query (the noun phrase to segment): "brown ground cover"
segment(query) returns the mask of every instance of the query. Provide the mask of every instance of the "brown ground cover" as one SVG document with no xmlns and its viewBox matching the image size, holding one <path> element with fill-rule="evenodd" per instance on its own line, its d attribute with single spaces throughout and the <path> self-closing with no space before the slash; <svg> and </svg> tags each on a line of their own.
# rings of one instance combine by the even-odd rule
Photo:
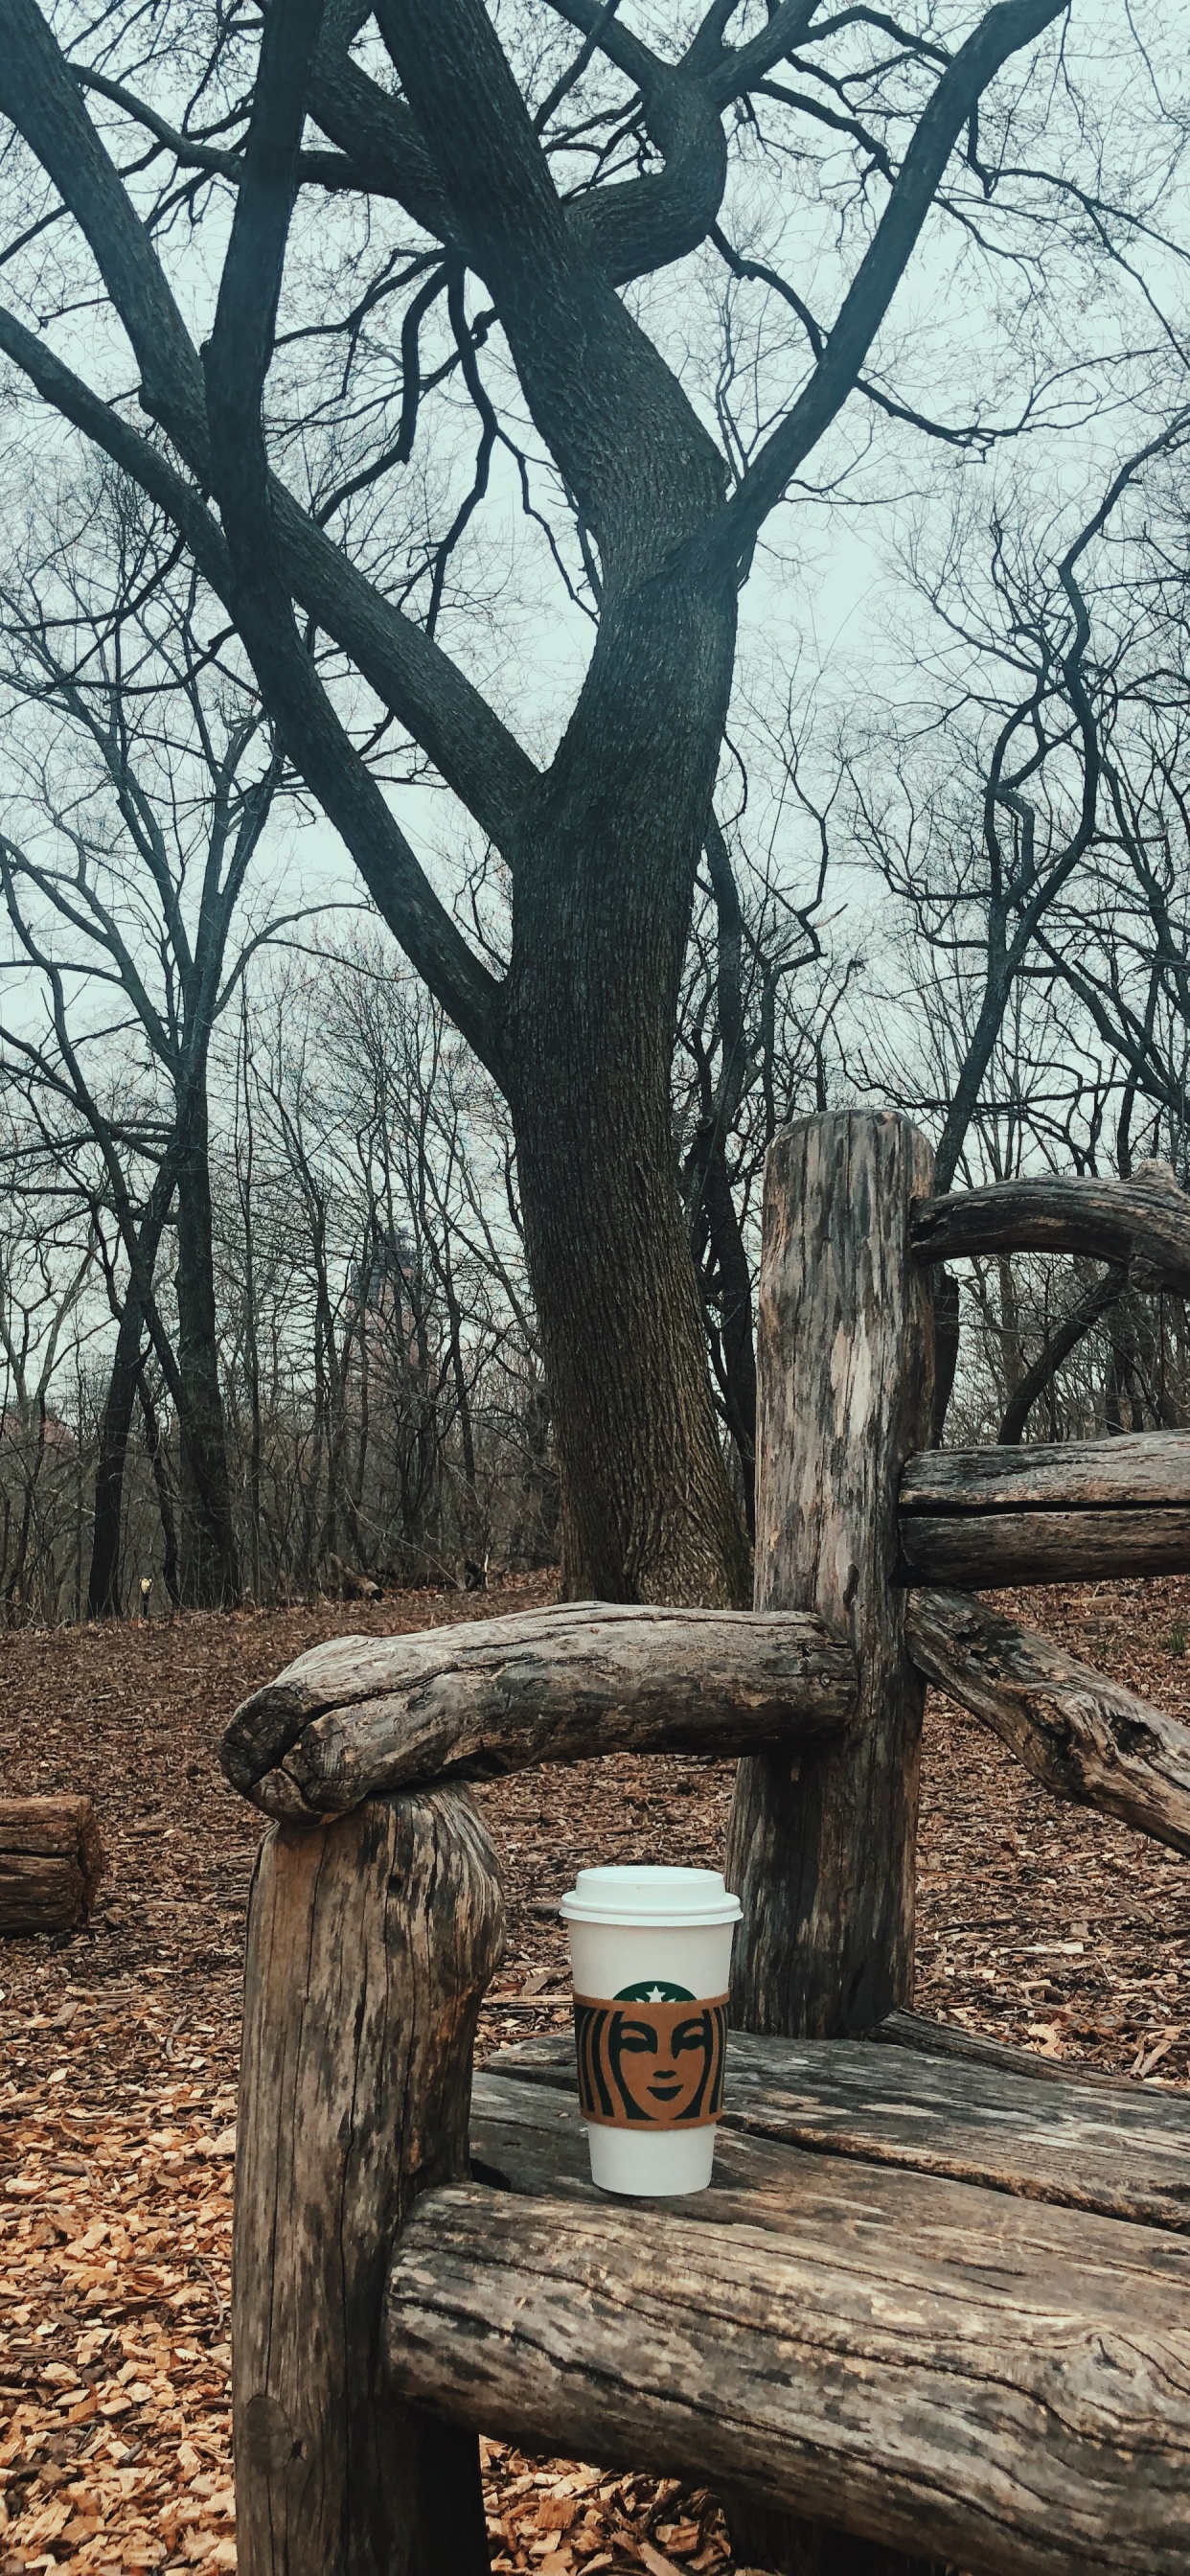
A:
<svg viewBox="0 0 1190 2576">
<path fill-rule="evenodd" d="M 547 1591 L 528 1581 L 485 1596 L 403 1595 L 366 1609 L 326 1603 L 284 1611 L 0 1637 L 0 1779 L 6 1794 L 89 1789 L 98 1801 L 110 1870 L 93 1923 L 81 1934 L 0 1943 L 0 2576 L 31 2567 L 100 2571 L 234 2566 L 227 2379 L 228 2251 L 242 1920 L 260 1820 L 222 1784 L 213 1749 L 234 1702 L 310 1645 L 343 1631 L 383 1633 L 534 1605 Z M 1104 1819 L 1054 1802 L 991 1740 L 940 1702 L 928 1718 L 920 1856 L 919 2008 L 1065 2058 L 1162 2081 L 1190 2082 L 1190 1872 L 1180 1860 Z M 553 1906 L 580 1861 L 601 1858 L 720 1861 L 729 1770 L 704 1759 L 617 1759 L 519 1777 L 482 1793 L 510 1878 L 510 1944 L 484 2015 L 481 2047 L 566 2022 L 565 1954 Z M 658 2480 L 604 2478 L 576 2463 L 533 2461 L 489 2445 L 487 2461 L 494 2566 L 568 2576 L 570 2571 L 731 2570 L 712 2500 Z M 1020 1601 L 1020 1614 L 1175 1713 L 1190 1717 L 1190 1580 L 1053 1591 Z"/>
</svg>

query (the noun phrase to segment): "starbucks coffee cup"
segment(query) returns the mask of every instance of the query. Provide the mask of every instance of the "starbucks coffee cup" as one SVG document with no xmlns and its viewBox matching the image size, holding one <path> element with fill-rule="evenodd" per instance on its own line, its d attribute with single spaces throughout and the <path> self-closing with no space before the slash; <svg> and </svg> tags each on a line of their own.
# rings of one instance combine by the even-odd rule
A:
<svg viewBox="0 0 1190 2576">
<path fill-rule="evenodd" d="M 726 1890 L 721 1873 L 694 1867 L 611 1866 L 582 1870 L 560 1907 L 569 1929 L 573 1971 L 579 2090 L 594 2183 L 606 2190 L 635 2197 L 695 2192 L 710 2183 L 716 2124 L 721 2110 L 731 1947 L 740 1901 Z"/>
</svg>

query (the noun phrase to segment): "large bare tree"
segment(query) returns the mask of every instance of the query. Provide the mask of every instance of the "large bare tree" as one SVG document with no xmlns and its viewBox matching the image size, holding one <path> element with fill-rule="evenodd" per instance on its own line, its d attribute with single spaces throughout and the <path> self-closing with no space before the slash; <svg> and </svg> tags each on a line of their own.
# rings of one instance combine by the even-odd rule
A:
<svg viewBox="0 0 1190 2576">
<path fill-rule="evenodd" d="M 710 1402 L 699 1299 L 677 1183 L 669 1076 L 681 967 L 731 690 L 738 593 L 768 519 L 852 396 L 929 427 L 878 371 L 877 338 L 932 210 L 951 201 L 962 240 L 1002 249 L 1022 188 L 1055 186 L 1000 149 L 996 77 L 1064 15 L 1063 0 L 999 0 L 981 13 L 779 0 L 762 12 L 734 0 L 654 21 L 606 0 L 544 0 L 490 11 L 481 0 L 377 0 L 268 0 L 262 23 L 168 3 L 151 24 L 117 4 L 64 49 L 34 0 L 0 0 L 0 106 L 19 134 L 11 244 L 27 303 L 0 316 L 0 345 L 40 395 L 138 480 L 173 524 L 238 633 L 273 723 L 412 961 L 507 1094 L 515 1127 L 526 1242 L 557 1426 L 567 1587 L 574 1593 L 711 1602 L 745 1597 L 748 1557 Z M 595 629 L 590 658 L 556 751 L 541 765 L 437 635 L 452 547 L 481 502 L 498 449 L 530 492 L 539 466 L 571 512 Z M 503 971 L 459 930 L 397 819 L 371 754 L 389 729 L 412 741 L 511 871 L 512 941 Z M 710 378 L 688 392 L 678 344 L 697 338 L 695 310 L 643 303 L 637 284 L 705 249 L 729 284 L 759 293 L 771 343 L 766 416 L 741 452 Z M 380 500 L 412 450 L 422 383 L 435 373 L 468 397 L 480 429 L 475 477 L 417 583 L 385 531 Z M 819 241 L 794 281 L 801 180 L 790 177 L 764 257 L 723 228 L 732 156 L 750 148 L 786 174 L 821 146 L 844 157 L 818 205 L 844 245 L 833 318 L 811 311 Z M 323 299 L 341 268 L 354 285 L 319 400 L 293 372 L 296 338 L 319 330 L 306 272 L 317 236 Z M 74 296 L 119 319 L 86 378 L 51 324 Z M 310 489 L 308 459 L 328 421 L 339 472 Z M 448 342 L 437 369 L 423 366 L 421 334 L 433 307 Z M 209 328 L 200 356 L 185 311 Z M 805 366 L 781 362 L 800 333 Z M 942 421 L 952 444 L 977 432 Z"/>
</svg>

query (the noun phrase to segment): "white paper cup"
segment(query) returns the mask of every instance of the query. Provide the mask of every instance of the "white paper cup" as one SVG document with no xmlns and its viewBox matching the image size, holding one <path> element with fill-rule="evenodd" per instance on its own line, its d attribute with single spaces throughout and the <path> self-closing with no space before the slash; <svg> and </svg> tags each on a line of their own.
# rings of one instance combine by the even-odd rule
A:
<svg viewBox="0 0 1190 2576">
<path fill-rule="evenodd" d="M 721 1873 L 693 1868 L 616 1865 L 580 1871 L 560 1907 L 569 1929 L 573 1972 L 579 2085 L 594 2183 L 607 2191 L 634 2196 L 674 2196 L 704 2189 L 711 2179 L 716 2125 L 721 2107 L 727 1997 L 733 1933 L 741 1912 L 738 1898 L 726 1891 Z"/>
</svg>

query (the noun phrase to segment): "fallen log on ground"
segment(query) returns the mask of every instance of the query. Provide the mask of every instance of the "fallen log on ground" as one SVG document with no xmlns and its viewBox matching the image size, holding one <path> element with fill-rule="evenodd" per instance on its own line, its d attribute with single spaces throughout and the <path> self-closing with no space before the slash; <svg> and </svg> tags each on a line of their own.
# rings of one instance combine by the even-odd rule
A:
<svg viewBox="0 0 1190 2576">
<path fill-rule="evenodd" d="M 387 2351 L 395 2386 L 405 2398 L 526 2449 L 688 2475 L 884 2544 L 1008 2576 L 1186 2576 L 1185 2490 L 1190 2467 L 1190 2344 L 1182 2284 L 1137 2271 L 1139 2230 L 1120 2228 L 1122 2267 L 1058 2257 L 998 2255 L 982 2223 L 985 2193 L 969 2191 L 969 2219 L 941 2253 L 909 2223 L 787 2233 L 551 2199 L 527 2201 L 472 2185 L 428 2193 L 398 2243 L 389 2281 Z"/>
<path fill-rule="evenodd" d="M 337 1639 L 303 1656 L 238 1710 L 223 1740 L 222 1763 L 229 1779 L 269 1814 L 302 1818 L 346 1812 L 368 1797 L 432 1780 L 488 1778 L 546 1761 L 568 1762 L 607 1752 L 703 1751 L 726 1755 L 779 1746 L 791 1752 L 843 1730 L 854 1704 L 854 1658 L 813 1615 L 654 1609 L 592 1603 L 555 1608 L 395 1637 Z"/>
<path fill-rule="evenodd" d="M 964 1593 L 918 1589 L 909 1594 L 906 1632 L 910 1652 L 920 1672 L 993 1730 L 1033 1775 L 1059 1796 L 1096 1807 L 1184 1854 L 1190 1854 L 1190 1729 L 1099 1672 L 1081 1663 L 1052 1641 L 1015 1623 Z"/>
<path fill-rule="evenodd" d="M 54 1795 L 0 1801 L 0 1932 L 51 1932 L 75 1927 L 87 1918 L 105 1864 L 92 1799 L 82 1795 Z"/>
<path fill-rule="evenodd" d="M 1178 1430 L 1057 1444 L 924 1452 L 907 1460 L 897 1496 L 903 1564 L 910 1580 L 985 1589 L 1006 1585 L 1111 1579 L 1126 1574 L 1190 1571 L 1190 1432 Z"/>
<path fill-rule="evenodd" d="M 913 1251 L 926 1262 L 1016 1249 L 1078 1254 L 1129 1264 L 1131 1285 L 1190 1296 L 1190 1200 L 1167 1165 L 1151 1162 L 1140 1165 L 1127 1181 L 1049 1177 L 1008 1182 L 922 1201 L 913 1212 L 910 1235 Z"/>
</svg>

